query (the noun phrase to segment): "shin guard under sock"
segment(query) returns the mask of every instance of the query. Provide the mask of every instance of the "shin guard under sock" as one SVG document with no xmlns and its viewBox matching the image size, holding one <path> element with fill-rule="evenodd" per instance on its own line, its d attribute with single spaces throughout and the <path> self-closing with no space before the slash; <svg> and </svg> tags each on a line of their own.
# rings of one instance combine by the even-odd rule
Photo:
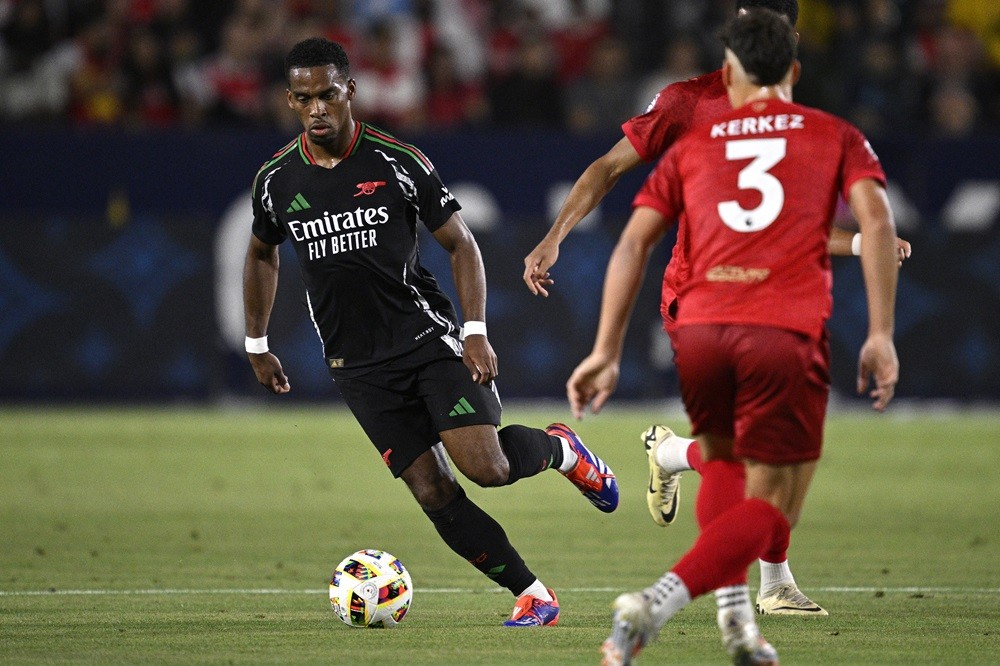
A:
<svg viewBox="0 0 1000 666">
<path fill-rule="evenodd" d="M 760 559 L 770 563 L 776 564 L 785 563 L 787 560 L 787 553 L 790 543 L 790 531 L 776 533 L 775 539 L 769 548 L 763 554 Z"/>
<path fill-rule="evenodd" d="M 718 516 L 743 501 L 745 494 L 745 471 L 742 463 L 723 460 L 713 460 L 703 463 L 701 471 L 702 478 L 695 504 L 696 518 L 701 529 L 705 528 Z"/>
<path fill-rule="evenodd" d="M 563 462 L 562 444 L 559 438 L 551 436 L 543 430 L 519 425 L 511 425 L 500 429 L 498 433 L 501 449 L 508 460 L 510 471 L 507 484 L 511 484 L 520 479 L 530 477 L 549 468 L 558 468 Z"/>
<path fill-rule="evenodd" d="M 459 486 L 457 497 L 440 509 L 425 512 L 446 544 L 456 553 L 468 561 L 481 572 L 516 595 L 537 580 L 509 541 L 502 527 L 491 517 L 468 498 L 464 490 Z"/>
<path fill-rule="evenodd" d="M 693 546 L 672 569 L 687 587 L 692 598 L 726 585 L 731 581 L 741 578 L 745 581 L 746 571 L 750 564 L 757 559 L 780 537 L 780 532 L 789 532 L 790 526 L 783 513 L 766 501 L 756 498 L 748 498 L 721 514 L 704 529 Z"/>
<path fill-rule="evenodd" d="M 701 530 L 705 529 L 715 518 L 743 501 L 745 494 L 745 469 L 742 463 L 724 460 L 713 460 L 704 463 L 701 469 L 702 478 L 695 504 L 696 519 Z M 744 568 L 733 578 L 721 582 L 724 587 L 743 585 L 747 584 L 747 573 Z"/>
</svg>

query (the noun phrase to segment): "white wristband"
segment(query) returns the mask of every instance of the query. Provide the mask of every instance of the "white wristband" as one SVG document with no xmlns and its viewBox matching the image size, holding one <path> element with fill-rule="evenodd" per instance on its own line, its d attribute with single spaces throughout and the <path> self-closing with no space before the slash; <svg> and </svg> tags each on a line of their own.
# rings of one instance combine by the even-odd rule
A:
<svg viewBox="0 0 1000 666">
<path fill-rule="evenodd" d="M 852 238 L 851 247 L 851 251 L 853 255 L 858 256 L 861 254 L 861 239 L 862 235 L 860 233 L 856 233 Z"/>
<path fill-rule="evenodd" d="M 245 348 L 247 353 L 258 354 L 262 354 L 268 352 L 269 350 L 267 342 L 267 335 L 257 338 L 245 337 Z"/>
<path fill-rule="evenodd" d="M 486 336 L 487 334 L 486 324 L 482 321 L 467 321 L 464 325 L 462 335 L 463 340 L 470 335 L 481 335 Z"/>
</svg>

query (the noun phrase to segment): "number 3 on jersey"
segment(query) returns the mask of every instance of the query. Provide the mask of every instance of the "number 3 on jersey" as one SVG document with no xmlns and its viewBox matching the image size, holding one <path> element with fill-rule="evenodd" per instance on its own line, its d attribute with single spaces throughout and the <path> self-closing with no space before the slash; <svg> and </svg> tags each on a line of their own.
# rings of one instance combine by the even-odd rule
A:
<svg viewBox="0 0 1000 666">
<path fill-rule="evenodd" d="M 785 199 L 784 189 L 780 181 L 768 171 L 785 157 L 787 140 L 783 137 L 772 139 L 752 139 L 728 141 L 726 145 L 726 159 L 730 161 L 753 159 L 739 172 L 737 184 L 740 190 L 758 190 L 761 194 L 761 203 L 753 210 L 745 210 L 734 200 L 718 203 L 718 212 L 724 224 L 735 231 L 743 233 L 760 231 L 774 222 L 782 211 Z"/>
</svg>

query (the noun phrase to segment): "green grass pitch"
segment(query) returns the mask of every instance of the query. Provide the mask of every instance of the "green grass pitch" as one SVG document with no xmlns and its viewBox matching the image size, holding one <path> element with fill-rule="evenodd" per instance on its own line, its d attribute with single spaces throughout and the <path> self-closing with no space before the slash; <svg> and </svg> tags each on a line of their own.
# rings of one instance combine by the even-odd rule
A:
<svg viewBox="0 0 1000 666">
<path fill-rule="evenodd" d="M 609 625 L 609 605 L 617 593 L 648 585 L 688 548 L 696 534 L 692 509 L 698 476 L 685 474 L 678 524 L 660 529 L 647 516 L 644 500 L 646 468 L 638 433 L 656 419 L 685 430 L 682 415 L 613 406 L 577 425 L 581 435 L 618 473 L 623 498 L 615 514 L 600 514 L 554 471 L 497 490 L 466 487 L 470 495 L 501 522 L 533 571 L 559 594 L 563 612 L 558 627 L 536 630 L 503 629 L 514 602 L 444 546 L 401 482 L 394 482 L 350 415 L 338 407 L 289 409 L 274 398 L 252 408 L 228 410 L 192 409 L 0 410 L 0 663 L 33 663 L 595 664 Z M 840 414 L 829 418 L 825 454 L 792 542 L 791 563 L 801 588 L 832 613 L 828 618 L 762 618 L 762 629 L 787 664 L 986 664 L 1000 659 L 1000 416 L 983 411 L 944 416 L 897 409 L 886 415 Z M 393 630 L 354 630 L 339 623 L 330 611 L 325 591 L 331 569 L 342 557 L 364 546 L 389 550 L 407 565 L 415 583 L 414 605 L 401 626 Z M 714 620 L 714 600 L 696 600 L 641 654 L 640 663 L 725 663 Z M 504 420 L 542 426 L 567 417 L 565 408 L 556 404 L 542 408 L 508 407 Z"/>
</svg>

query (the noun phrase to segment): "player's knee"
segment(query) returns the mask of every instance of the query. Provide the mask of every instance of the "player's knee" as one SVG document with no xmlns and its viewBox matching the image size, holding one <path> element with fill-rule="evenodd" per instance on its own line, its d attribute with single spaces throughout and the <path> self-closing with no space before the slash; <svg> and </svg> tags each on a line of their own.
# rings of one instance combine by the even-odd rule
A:
<svg viewBox="0 0 1000 666">
<path fill-rule="evenodd" d="M 450 503 L 458 496 L 460 489 L 458 485 L 445 480 L 440 480 L 439 482 L 423 484 L 411 485 L 410 489 L 417 503 L 426 511 L 432 511 L 440 509 Z"/>
<path fill-rule="evenodd" d="M 484 460 L 479 462 L 473 469 L 463 470 L 463 474 L 471 481 L 481 487 L 498 487 L 506 484 L 510 474 L 509 466 L 505 459 L 488 461 Z"/>
</svg>

